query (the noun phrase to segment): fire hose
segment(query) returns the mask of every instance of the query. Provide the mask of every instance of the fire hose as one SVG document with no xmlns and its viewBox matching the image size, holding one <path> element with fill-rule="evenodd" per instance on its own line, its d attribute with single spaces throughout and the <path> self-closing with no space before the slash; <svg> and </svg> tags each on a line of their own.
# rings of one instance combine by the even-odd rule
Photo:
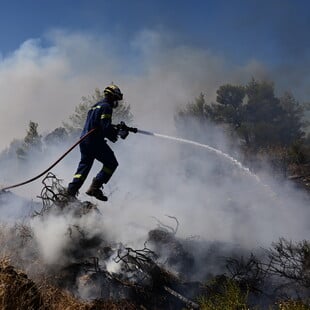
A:
<svg viewBox="0 0 310 310">
<path fill-rule="evenodd" d="M 3 191 L 14 188 L 19 187 L 32 182 L 36 180 L 41 177 L 48 172 L 55 166 L 66 156 L 78 145 L 95 131 L 97 131 L 95 127 L 88 132 L 84 135 L 74 144 L 61 156 L 50 166 L 48 168 L 38 175 L 32 178 L 22 182 L 12 185 L 1 188 L 0 187 L 0 192 Z M 123 122 L 119 123 L 121 124 L 115 125 L 116 129 L 120 131 L 137 133 L 138 129 L 137 128 L 129 127 Z"/>
</svg>

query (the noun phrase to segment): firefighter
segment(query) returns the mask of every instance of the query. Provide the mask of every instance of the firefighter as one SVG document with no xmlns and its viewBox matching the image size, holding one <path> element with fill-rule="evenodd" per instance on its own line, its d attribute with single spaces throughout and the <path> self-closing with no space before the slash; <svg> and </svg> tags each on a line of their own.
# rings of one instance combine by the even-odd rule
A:
<svg viewBox="0 0 310 310">
<path fill-rule="evenodd" d="M 118 166 L 118 163 L 113 151 L 108 145 L 106 139 L 107 139 L 114 143 L 117 141 L 119 133 L 118 127 L 112 124 L 112 110 L 118 106 L 118 101 L 123 100 L 123 95 L 118 86 L 111 84 L 104 89 L 104 98 L 92 106 L 88 112 L 87 118 L 81 136 L 82 136 L 94 128 L 96 128 L 96 130 L 80 143 L 80 148 L 81 158 L 76 172 L 71 183 L 69 183 L 67 190 L 68 195 L 72 197 L 76 197 L 81 186 L 82 186 L 88 175 L 95 159 L 103 164 L 102 168 L 96 176 L 94 177 L 90 186 L 86 192 L 87 195 L 92 196 L 101 201 L 107 201 L 107 198 L 101 190 L 102 186 L 108 182 Z M 125 138 L 128 134 L 128 132 L 122 132 L 122 138 Z"/>
</svg>

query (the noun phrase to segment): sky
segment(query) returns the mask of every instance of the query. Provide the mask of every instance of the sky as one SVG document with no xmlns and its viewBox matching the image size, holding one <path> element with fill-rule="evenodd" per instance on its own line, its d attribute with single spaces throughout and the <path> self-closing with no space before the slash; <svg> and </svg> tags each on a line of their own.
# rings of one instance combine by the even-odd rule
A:
<svg viewBox="0 0 310 310">
<path fill-rule="evenodd" d="M 0 17 L 1 53 L 6 55 L 19 47 L 21 43 L 31 38 L 42 38 L 44 34 L 54 28 L 66 29 L 70 31 L 82 31 L 100 35 L 109 34 L 122 46 L 126 47 L 134 35 L 142 29 L 158 29 L 163 32 L 172 32 L 175 36 L 175 41 L 170 44 L 182 43 L 211 49 L 235 61 L 244 62 L 252 58 L 265 61 L 272 64 L 296 60 L 296 56 L 305 52 L 309 53 L 309 43 L 308 34 L 310 23 L 310 5 L 308 0 L 284 0 L 260 1 L 254 0 L 248 1 L 242 0 L 226 1 L 228 0 L 210 1 L 196 0 L 191 2 L 183 0 L 176 1 L 124 0 L 56 1 L 8 1 L 2 0 Z"/>
<path fill-rule="evenodd" d="M 30 119 L 38 122 L 45 131 L 58 126 L 70 115 L 82 96 L 90 95 L 94 89 L 110 82 L 119 83 L 125 94 L 126 102 L 131 104 L 140 124 L 149 124 L 149 120 L 143 121 L 143 116 L 148 115 L 154 105 L 166 105 L 165 115 L 170 115 L 166 122 L 171 122 L 176 105 L 187 103 L 201 92 L 207 93 L 213 100 L 216 88 L 225 83 L 245 83 L 253 77 L 260 79 L 267 78 L 275 81 L 277 92 L 290 91 L 301 101 L 309 101 L 310 42 L 309 38 L 310 20 L 310 2 L 302 0 L 262 1 L 251 0 L 217 1 L 197 0 L 193 1 L 109 0 L 24 1 L 0 0 L 0 114 L 6 116 L 0 129 L 1 150 L 13 139 L 22 137 Z M 4 130 L 13 123 L 17 128 L 3 134 Z M 158 123 L 154 122 L 153 126 L 157 127 Z M 159 112 L 156 121 L 161 117 Z"/>
</svg>

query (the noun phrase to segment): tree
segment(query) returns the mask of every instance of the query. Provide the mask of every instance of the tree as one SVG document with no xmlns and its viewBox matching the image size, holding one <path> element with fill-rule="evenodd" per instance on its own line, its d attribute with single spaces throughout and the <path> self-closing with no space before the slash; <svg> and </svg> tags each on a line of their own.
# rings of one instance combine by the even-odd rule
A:
<svg viewBox="0 0 310 310">
<path fill-rule="evenodd" d="M 272 244 L 272 248 L 267 250 L 269 261 L 266 265 L 269 273 L 277 275 L 285 279 L 295 282 L 309 290 L 310 288 L 310 242 L 306 240 L 300 242 L 294 243 L 283 238 L 280 238 L 278 242 Z"/>
<path fill-rule="evenodd" d="M 291 93 L 287 92 L 280 98 L 280 106 L 284 109 L 285 113 L 282 123 L 281 130 L 282 128 L 282 143 L 286 145 L 291 145 L 299 141 L 305 137 L 305 132 L 301 129 L 306 127 L 307 123 L 303 119 L 304 113 L 304 109 L 294 97 Z"/>
<path fill-rule="evenodd" d="M 42 149 L 42 137 L 38 132 L 38 123 L 36 123 L 32 121 L 30 121 L 28 126 L 28 130 L 26 135 L 24 139 L 23 145 L 16 150 L 17 156 L 21 159 L 25 159 L 30 151 L 41 151 Z"/>
<path fill-rule="evenodd" d="M 279 137 L 281 133 L 280 127 L 282 127 L 281 123 L 285 113 L 284 109 L 280 106 L 280 100 L 275 96 L 273 83 L 265 81 L 260 82 L 253 79 L 245 87 L 246 91 L 247 101 L 244 107 L 243 116 L 243 130 L 245 141 L 248 147 L 255 149 L 281 144 Z"/>
<path fill-rule="evenodd" d="M 190 103 L 187 104 L 184 108 L 179 110 L 178 114 L 175 116 L 176 121 L 180 121 L 190 117 L 194 118 L 197 122 L 204 123 L 208 118 L 208 108 L 209 108 L 205 100 L 205 96 L 202 92 L 198 97 L 194 99 L 194 102 Z"/>
<path fill-rule="evenodd" d="M 197 139 L 198 136 L 201 142 L 205 142 L 212 143 L 212 132 L 210 132 L 210 124 L 215 118 L 214 112 L 211 106 L 207 102 L 203 93 L 200 94 L 194 101 L 189 103 L 184 107 L 179 109 L 177 113 L 174 118 L 176 126 L 179 132 L 181 132 L 183 136 L 189 139 Z"/>
<path fill-rule="evenodd" d="M 86 97 L 84 95 L 82 98 L 82 102 L 76 106 L 75 111 L 69 118 L 69 123 L 63 122 L 64 126 L 69 133 L 74 135 L 78 134 L 82 131 L 85 121 L 87 117 L 87 114 L 91 106 L 104 98 L 104 91 L 100 91 L 100 89 L 96 88 L 94 94 Z M 133 120 L 133 116 L 130 110 L 130 105 L 126 105 L 120 102 L 118 106 L 113 112 L 113 121 L 116 123 L 123 121 L 129 123 Z"/>
<path fill-rule="evenodd" d="M 230 106 L 237 110 L 237 109 L 241 107 L 243 100 L 245 96 L 245 88 L 242 86 L 234 86 L 229 84 L 225 84 L 227 85 L 220 86 L 216 93 L 217 93 L 217 96 L 216 101 L 224 106 Z"/>
<path fill-rule="evenodd" d="M 44 138 L 44 142 L 48 145 L 53 145 L 58 144 L 64 141 L 68 138 L 68 134 L 64 127 L 59 127 L 54 130 L 46 135 Z"/>
<path fill-rule="evenodd" d="M 31 147 L 40 148 L 42 144 L 41 139 L 41 135 L 39 135 L 38 130 L 38 123 L 36 123 L 32 121 L 29 122 L 29 127 L 27 133 L 27 134 L 24 139 L 24 142 L 27 147 Z"/>
<path fill-rule="evenodd" d="M 243 106 L 243 100 L 245 96 L 245 88 L 242 86 L 236 86 L 228 84 L 219 87 L 216 93 L 217 93 L 216 102 L 219 104 L 213 104 L 212 108 L 214 112 L 213 115 L 213 119 L 218 123 L 225 123 L 229 124 L 234 128 L 239 128 L 242 122 Z"/>
<path fill-rule="evenodd" d="M 244 144 L 248 149 L 257 150 L 262 148 L 277 147 L 287 147 L 301 140 L 304 136 L 303 128 L 305 124 L 302 120 L 304 113 L 303 109 L 291 94 L 285 93 L 283 97 L 279 98 L 275 96 L 274 85 L 272 82 L 264 81 L 259 81 L 252 79 L 246 86 L 226 84 L 219 87 L 215 103 L 207 103 L 202 93 L 197 97 L 193 103 L 189 103 L 183 110 L 179 111 L 175 121 L 184 123 L 188 119 L 195 119 L 200 123 L 209 122 L 213 122 L 217 124 L 224 125 L 229 128 L 231 133 L 236 133 Z"/>
</svg>

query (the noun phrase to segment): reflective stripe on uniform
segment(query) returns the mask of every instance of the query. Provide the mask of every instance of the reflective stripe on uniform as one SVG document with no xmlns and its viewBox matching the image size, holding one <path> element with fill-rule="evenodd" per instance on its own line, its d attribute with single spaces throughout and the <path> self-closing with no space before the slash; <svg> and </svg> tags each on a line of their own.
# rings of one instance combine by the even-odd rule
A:
<svg viewBox="0 0 310 310">
<path fill-rule="evenodd" d="M 101 107 L 102 106 L 98 105 L 92 108 L 91 109 L 91 110 L 100 109 Z"/>
<path fill-rule="evenodd" d="M 101 117 L 101 119 L 107 119 L 112 117 L 112 115 L 110 114 L 102 114 Z"/>
<path fill-rule="evenodd" d="M 75 173 L 74 178 L 81 178 L 82 176 L 82 174 L 76 174 Z"/>
</svg>

